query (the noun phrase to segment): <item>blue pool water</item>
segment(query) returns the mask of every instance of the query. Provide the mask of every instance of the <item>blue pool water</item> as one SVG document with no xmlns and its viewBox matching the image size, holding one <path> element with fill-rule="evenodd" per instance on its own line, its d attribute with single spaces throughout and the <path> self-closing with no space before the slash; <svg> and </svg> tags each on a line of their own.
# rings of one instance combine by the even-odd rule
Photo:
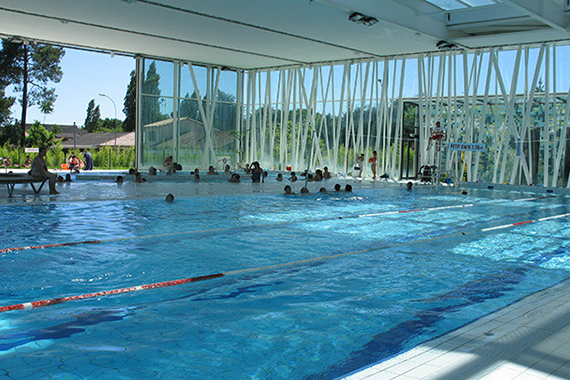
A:
<svg viewBox="0 0 570 380">
<path fill-rule="evenodd" d="M 45 378 L 64 379 L 332 379 L 398 354 L 537 291 L 570 277 L 570 228 L 566 217 L 484 232 L 485 228 L 569 213 L 568 199 L 562 196 L 525 200 L 533 195 L 492 190 L 471 190 L 466 198 L 453 189 L 427 187 L 408 192 L 397 186 L 378 189 L 359 188 L 355 193 L 285 197 L 279 194 L 179 197 L 171 205 L 158 198 L 147 197 L 123 200 L 0 204 L 1 248 L 73 242 L 99 239 L 102 243 L 0 253 L 0 306 L 101 291 L 182 278 L 254 269 L 207 281 L 0 314 L 0 377 L 19 379 Z M 264 267 L 309 259 L 315 260 L 269 268 Z M 387 212 L 424 209 L 406 213 Z"/>
</svg>

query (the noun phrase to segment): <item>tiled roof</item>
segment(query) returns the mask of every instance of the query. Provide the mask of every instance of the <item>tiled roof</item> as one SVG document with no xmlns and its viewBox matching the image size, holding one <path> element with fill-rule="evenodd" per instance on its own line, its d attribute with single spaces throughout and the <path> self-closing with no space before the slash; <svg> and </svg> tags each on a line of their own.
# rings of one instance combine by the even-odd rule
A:
<svg viewBox="0 0 570 380">
<path fill-rule="evenodd" d="M 115 146 L 115 132 L 101 132 L 99 133 L 85 133 L 80 135 L 76 135 L 74 140 L 73 136 L 70 138 L 64 138 L 62 141 L 62 147 L 67 148 L 77 148 L 81 149 L 102 147 L 107 146 Z M 135 132 L 118 132 L 116 135 L 116 146 L 127 147 L 135 146 Z"/>
</svg>

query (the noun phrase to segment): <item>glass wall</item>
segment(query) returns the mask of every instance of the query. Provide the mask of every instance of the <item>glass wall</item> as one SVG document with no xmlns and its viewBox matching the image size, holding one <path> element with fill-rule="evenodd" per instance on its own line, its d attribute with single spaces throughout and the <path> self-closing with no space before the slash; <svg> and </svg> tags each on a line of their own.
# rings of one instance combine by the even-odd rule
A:
<svg viewBox="0 0 570 380">
<path fill-rule="evenodd" d="M 363 154 L 369 158 L 374 150 L 378 152 L 378 172 L 391 178 L 402 179 L 416 176 L 423 165 L 435 166 L 443 179 L 449 177 L 454 180 L 569 187 L 570 153 L 568 87 L 570 76 L 563 67 L 570 57 L 570 46 L 560 44 L 544 44 L 540 46 L 523 46 L 513 50 L 491 49 L 428 54 L 412 57 L 268 71 L 249 71 L 243 89 L 243 131 L 244 161 L 259 160 L 265 168 L 291 167 L 302 171 L 310 162 L 312 169 L 325 166 L 337 173 L 351 174 L 357 156 Z M 440 121 L 445 131 L 445 140 L 440 144 L 429 144 L 436 121 Z M 450 149 L 452 143 L 464 143 L 459 151 Z M 363 174 L 371 176 L 369 164 Z"/>
<path fill-rule="evenodd" d="M 150 59 L 142 59 L 141 69 L 139 118 L 141 127 L 137 129 L 142 135 L 142 143 L 138 150 L 140 167 L 146 169 L 151 166 L 161 168 L 164 158 L 170 156 L 186 170 L 214 165 L 221 169 L 226 162 L 232 164 L 237 163 L 236 136 L 237 106 L 236 101 L 238 73 L 217 68 L 198 66 L 186 63 L 169 62 Z"/>
<path fill-rule="evenodd" d="M 150 166 L 161 167 L 165 157 L 174 155 L 174 128 L 172 116 L 174 112 L 174 72 L 175 68 L 174 63 L 147 59 L 142 61 L 142 75 L 140 97 L 140 124 L 143 128 L 137 128 L 142 134 L 142 147 L 139 147 L 139 165 L 146 169 Z"/>
<path fill-rule="evenodd" d="M 459 180 L 569 187 L 570 151 L 568 87 L 570 76 L 565 68 L 570 56 L 570 46 L 552 43 L 538 46 L 522 46 L 513 50 L 491 49 L 449 52 L 329 65 L 239 72 L 210 67 L 145 59 L 142 71 L 139 117 L 144 135 L 140 161 L 143 167 L 160 164 L 165 156 L 171 155 L 186 168 L 215 166 L 220 170 L 227 161 L 232 167 L 258 160 L 264 168 L 277 169 L 290 166 L 295 170 L 304 170 L 310 162 L 312 169 L 327 166 L 335 173 L 351 174 L 357 155 L 372 156 L 373 150 L 378 152 L 378 173 L 396 179 L 413 178 L 424 164 L 436 166 L 443 176 Z M 445 131 L 445 139 L 440 149 L 429 142 L 436 121 L 440 121 Z M 449 143 L 475 144 L 460 150 L 449 149 Z M 365 175 L 371 175 L 370 165 L 366 165 Z"/>
</svg>

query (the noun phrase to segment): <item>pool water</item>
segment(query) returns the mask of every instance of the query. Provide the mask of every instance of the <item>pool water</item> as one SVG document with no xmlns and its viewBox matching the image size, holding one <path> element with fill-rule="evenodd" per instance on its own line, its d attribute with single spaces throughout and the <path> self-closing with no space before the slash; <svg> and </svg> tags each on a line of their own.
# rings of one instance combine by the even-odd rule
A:
<svg viewBox="0 0 570 380">
<path fill-rule="evenodd" d="M 0 377 L 16 379 L 48 378 L 61 379 L 332 379 L 393 356 L 569 277 L 570 253 L 568 217 L 510 226 L 514 223 L 568 213 L 570 206 L 565 195 L 530 199 L 536 195 L 492 190 L 472 190 L 464 197 L 453 189 L 426 187 L 409 192 L 398 186 L 379 189 L 362 189 L 349 193 L 287 197 L 280 194 L 180 197 L 170 204 L 158 198 L 71 202 L 45 202 L 17 205 L 0 205 L 1 248 L 18 247 L 97 240 L 101 243 L 0 253 L 1 306 L 219 273 L 232 275 L 196 283 L 71 302 L 30 310 L 0 313 Z M 503 225 L 509 228 L 486 231 L 482 229 Z"/>
</svg>

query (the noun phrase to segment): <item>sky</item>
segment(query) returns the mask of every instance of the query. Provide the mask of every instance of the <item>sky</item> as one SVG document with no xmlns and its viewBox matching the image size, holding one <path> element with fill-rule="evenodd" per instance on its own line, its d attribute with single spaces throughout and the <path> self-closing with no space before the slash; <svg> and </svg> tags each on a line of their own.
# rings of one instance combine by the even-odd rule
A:
<svg viewBox="0 0 570 380">
<path fill-rule="evenodd" d="M 115 118 L 115 109 L 112 102 L 109 98 L 100 96 L 99 93 L 103 93 L 111 98 L 116 105 L 117 119 L 124 120 L 125 116 L 123 112 L 125 95 L 130 78 L 131 71 L 135 69 L 136 63 L 135 58 L 71 49 L 67 48 L 60 64 L 63 72 L 63 76 L 60 82 L 52 85 L 56 88 L 57 99 L 52 113 L 47 115 L 42 114 L 36 106 L 28 108 L 27 123 L 31 123 L 37 120 L 44 124 L 71 125 L 75 122 L 78 126 L 84 125 L 88 103 L 94 98 L 95 104 L 100 106 L 101 118 Z M 21 108 L 18 102 L 12 107 L 12 118 L 21 119 Z M 10 88 L 6 95 L 10 95 Z M 18 97 L 22 95 L 11 94 Z"/>
</svg>

